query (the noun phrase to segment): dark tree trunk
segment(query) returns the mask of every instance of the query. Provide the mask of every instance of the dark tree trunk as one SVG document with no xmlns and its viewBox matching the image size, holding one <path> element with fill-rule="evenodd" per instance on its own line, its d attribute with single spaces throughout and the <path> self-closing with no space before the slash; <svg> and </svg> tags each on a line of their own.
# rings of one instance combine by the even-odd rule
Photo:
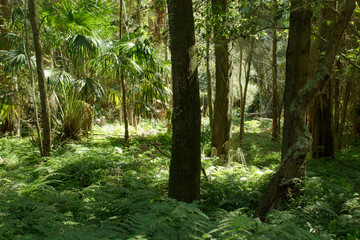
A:
<svg viewBox="0 0 360 240">
<path fill-rule="evenodd" d="M 334 158 L 334 146 L 333 142 L 332 121 L 332 106 L 331 101 L 332 83 L 331 78 L 323 91 L 316 97 L 314 105 L 312 135 L 313 140 L 312 145 L 312 157 L 315 159 L 321 158 L 323 157 Z M 330 7 L 336 7 L 336 2 L 332 2 L 327 5 L 323 8 L 322 16 L 323 17 L 320 34 L 322 38 L 328 40 L 330 36 L 330 32 L 334 24 L 335 18 L 335 14 Z M 320 40 L 319 48 L 320 54 L 326 51 L 326 47 L 327 43 Z"/>
<path fill-rule="evenodd" d="M 230 77 L 231 67 L 229 49 L 229 39 L 226 34 L 222 34 L 226 27 L 226 20 L 220 16 L 226 15 L 228 6 L 227 5 L 227 0 L 212 0 L 212 10 L 213 14 L 216 18 L 216 22 L 214 26 L 215 56 L 216 74 L 216 93 L 214 105 L 214 117 L 212 141 L 212 147 L 216 148 L 217 155 L 220 157 L 220 162 L 225 161 L 226 159 L 227 153 L 230 148 L 231 134 L 232 108 L 231 99 L 232 101 L 232 93 L 231 95 L 232 86 Z"/>
<path fill-rule="evenodd" d="M 34 43 L 35 52 L 36 58 L 37 70 L 39 86 L 41 105 L 41 114 L 43 133 L 43 147 L 42 156 L 51 156 L 51 129 L 50 112 L 48 99 L 47 92 L 47 85 L 45 77 L 44 70 L 42 55 L 42 50 L 40 38 L 39 33 L 39 29 L 36 21 L 36 17 L 34 0 L 28 0 L 29 10 L 29 17 L 32 28 Z"/>
<path fill-rule="evenodd" d="M 298 176 L 304 163 L 310 147 L 310 140 L 304 122 L 304 117 L 306 109 L 314 96 L 325 86 L 329 79 L 339 43 L 343 33 L 350 19 L 355 6 L 355 0 L 347 0 L 344 4 L 343 9 L 338 20 L 331 31 L 326 51 L 319 64 L 319 69 L 315 76 L 302 87 L 294 96 L 290 98 L 288 94 L 292 83 L 300 76 L 305 73 L 299 72 L 299 67 L 303 69 L 307 72 L 308 61 L 303 63 L 304 59 L 309 59 L 311 11 L 300 4 L 295 0 L 291 0 L 291 6 L 289 40 L 287 55 L 287 67 L 285 97 L 285 104 L 288 110 L 285 117 L 285 121 L 292 120 L 291 139 L 295 139 L 290 146 L 287 142 L 287 152 L 283 152 L 283 159 L 277 171 L 272 177 L 267 188 L 262 196 L 254 215 L 264 221 L 267 214 L 282 197 L 291 193 L 295 183 L 294 178 Z M 302 52 L 298 52 L 301 48 Z M 290 103 L 289 99 L 293 99 Z"/>
<path fill-rule="evenodd" d="M 172 154 L 170 166 L 169 187 L 169 196 L 178 200 L 186 202 L 190 202 L 200 199 L 200 126 L 201 122 L 200 109 L 199 83 L 197 73 L 197 61 L 194 26 L 194 20 L 191 0 L 168 0 L 169 25 L 170 29 L 170 44 L 172 68 L 173 90 L 173 106 L 172 123 L 173 127 L 172 144 Z"/>
<path fill-rule="evenodd" d="M 276 28 L 277 24 L 277 0 L 273 0 L 273 15 L 274 13 L 273 22 L 273 31 L 272 52 L 272 95 L 273 99 L 272 104 L 272 141 L 275 142 L 279 142 L 280 140 L 280 127 L 278 124 L 278 105 L 277 80 L 277 32 Z"/>
<path fill-rule="evenodd" d="M 308 64 L 310 57 L 310 41 L 311 11 L 309 8 L 301 7 L 301 4 L 296 4 L 296 1 L 292 1 L 290 21 L 290 27 L 287 51 L 286 60 L 286 79 L 284 97 L 284 121 L 283 132 L 282 155 L 283 160 L 289 149 L 296 141 L 297 136 L 292 132 L 296 124 L 297 124 L 290 113 L 290 107 L 297 93 L 304 85 L 307 82 L 309 73 Z M 304 122 L 305 112 L 300 120 Z"/>
<path fill-rule="evenodd" d="M 251 46 L 248 54 L 247 67 L 247 69 L 245 75 L 245 83 L 244 90 L 242 94 L 242 98 L 240 104 L 241 104 L 240 109 L 240 137 L 239 135 L 240 142 L 240 146 L 242 146 L 242 142 L 244 134 L 244 129 L 245 113 L 245 109 L 247 93 L 248 86 L 250 79 L 250 72 L 251 68 L 253 51 L 254 45 L 254 38 L 251 42 Z"/>
</svg>

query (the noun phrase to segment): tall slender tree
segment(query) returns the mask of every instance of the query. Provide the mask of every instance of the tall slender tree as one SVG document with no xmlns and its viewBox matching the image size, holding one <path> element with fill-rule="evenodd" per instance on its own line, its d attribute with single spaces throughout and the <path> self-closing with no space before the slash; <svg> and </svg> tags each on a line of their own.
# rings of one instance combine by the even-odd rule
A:
<svg viewBox="0 0 360 240">
<path fill-rule="evenodd" d="M 173 106 L 172 123 L 173 127 L 172 144 L 172 153 L 170 166 L 169 187 L 169 196 L 178 200 L 186 202 L 191 202 L 200 198 L 200 131 L 201 118 L 200 113 L 200 108 L 199 85 L 197 67 L 197 60 L 192 3 L 192 0 L 168 0 L 168 10 L 170 34 L 170 44 L 172 68 L 173 90 Z"/>
<path fill-rule="evenodd" d="M 35 52 L 38 78 L 40 95 L 41 107 L 41 114 L 43 133 L 42 145 L 43 147 L 42 156 L 51 156 L 51 129 L 50 112 L 47 91 L 47 85 L 44 72 L 44 68 L 42 56 L 42 49 L 39 32 L 39 28 L 36 19 L 35 5 L 34 0 L 28 0 L 29 13 L 29 17 L 32 29 L 33 37 Z"/>
<path fill-rule="evenodd" d="M 125 78 L 124 69 L 118 69 L 117 75 L 118 79 L 118 83 L 121 87 L 122 93 L 122 106 L 124 119 L 125 135 L 125 146 L 129 147 L 129 132 L 128 128 L 129 124 L 127 107 L 126 100 L 127 102 L 126 91 Z M 121 41 L 123 34 L 122 30 L 123 26 L 123 0 L 119 0 L 120 13 L 119 14 L 119 37 Z M 120 51 L 119 56 L 121 53 Z"/>
<path fill-rule="evenodd" d="M 273 0 L 273 27 L 272 54 L 272 121 L 272 141 L 275 142 L 279 142 L 280 140 L 280 127 L 278 124 L 278 115 L 279 109 L 278 104 L 279 106 L 278 99 L 277 75 L 277 20 L 278 4 L 277 0 Z"/>
</svg>

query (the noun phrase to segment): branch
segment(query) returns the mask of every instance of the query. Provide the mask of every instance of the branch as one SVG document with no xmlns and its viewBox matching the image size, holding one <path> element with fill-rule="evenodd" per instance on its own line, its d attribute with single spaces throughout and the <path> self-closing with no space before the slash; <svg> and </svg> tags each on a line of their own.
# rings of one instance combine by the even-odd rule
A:
<svg viewBox="0 0 360 240">
<path fill-rule="evenodd" d="M 358 39 L 360 39 L 360 35 L 357 29 L 356 30 L 356 26 L 351 22 L 349 22 L 349 26 L 351 29 L 353 33 L 354 34 L 356 35 Z M 342 14 L 338 11 L 338 10 L 326 3 L 325 2 L 326 7 L 333 11 L 333 12 L 339 16 Z M 360 0 L 357 0 L 359 6 L 360 8 Z"/>
<path fill-rule="evenodd" d="M 346 56 L 341 50 L 340 52 L 340 56 L 341 56 L 352 65 L 356 68 L 360 70 L 360 66 L 358 65 L 353 61 L 347 57 Z M 317 37 L 321 40 L 326 43 L 328 43 L 328 41 L 321 36 L 314 32 L 312 32 L 312 36 L 313 35 Z"/>
</svg>

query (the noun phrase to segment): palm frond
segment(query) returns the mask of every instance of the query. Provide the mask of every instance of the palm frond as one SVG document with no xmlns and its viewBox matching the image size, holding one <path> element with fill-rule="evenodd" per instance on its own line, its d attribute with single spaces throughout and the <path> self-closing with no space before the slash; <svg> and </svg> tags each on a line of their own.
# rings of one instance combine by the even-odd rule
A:
<svg viewBox="0 0 360 240">
<path fill-rule="evenodd" d="M 84 79 L 80 79 L 76 80 L 75 85 L 75 86 L 82 96 L 82 97 L 86 99 L 92 96 L 95 98 L 102 98 L 105 94 L 104 88 L 103 87 L 100 82 L 90 78 L 82 78 Z"/>
<path fill-rule="evenodd" d="M 20 50 L 13 50 L 9 51 L 5 50 L 0 50 L 0 61 L 5 62 L 8 68 L 12 70 L 18 70 L 22 67 L 28 65 L 28 63 L 24 52 Z"/>
</svg>

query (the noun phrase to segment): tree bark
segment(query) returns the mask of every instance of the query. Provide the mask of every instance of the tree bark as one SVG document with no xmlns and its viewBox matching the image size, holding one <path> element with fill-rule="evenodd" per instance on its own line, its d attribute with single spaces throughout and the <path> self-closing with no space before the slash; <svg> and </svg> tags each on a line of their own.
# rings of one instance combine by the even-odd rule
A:
<svg viewBox="0 0 360 240">
<path fill-rule="evenodd" d="M 277 0 L 273 0 L 273 31 L 272 52 L 272 94 L 273 98 L 272 105 L 272 139 L 271 137 L 272 142 L 279 142 L 280 140 L 280 127 L 278 124 L 278 105 L 277 80 L 277 32 L 276 28 L 277 24 Z"/>
<path fill-rule="evenodd" d="M 244 90 L 242 95 L 240 111 L 240 138 L 239 136 L 240 142 L 240 146 L 242 146 L 242 142 L 244 134 L 244 129 L 245 113 L 245 109 L 247 93 L 248 86 L 250 79 L 250 73 L 252 61 L 253 50 L 254 46 L 254 40 L 255 42 L 254 38 L 251 43 L 251 46 L 248 54 L 247 69 L 245 77 L 245 83 Z"/>
<path fill-rule="evenodd" d="M 36 58 L 37 70 L 39 86 L 41 105 L 41 116 L 42 120 L 43 136 L 42 143 L 43 147 L 42 156 L 51 156 L 51 129 L 50 112 L 47 91 L 47 85 L 45 77 L 44 70 L 42 55 L 42 48 L 39 34 L 39 30 L 38 25 L 36 19 L 35 7 L 34 0 L 28 0 L 29 13 L 29 17 L 32 29 L 35 52 Z"/>
<path fill-rule="evenodd" d="M 197 69 L 197 60 L 192 2 L 191 0 L 168 0 L 169 25 L 170 29 L 170 44 L 172 68 L 173 90 L 173 104 L 172 125 L 173 129 L 172 142 L 172 153 L 170 165 L 169 188 L 169 197 L 174 198 L 180 201 L 189 202 L 200 199 L 200 171 L 201 167 L 200 156 L 200 126 L 201 122 L 200 109 L 199 83 Z"/>
<path fill-rule="evenodd" d="M 291 103 L 288 107 L 288 112 L 285 118 L 292 119 L 293 123 L 292 135 L 296 137 L 294 142 L 288 146 L 287 152 L 283 152 L 283 159 L 278 169 L 271 179 L 267 188 L 262 196 L 258 206 L 253 217 L 258 217 L 262 220 L 265 220 L 266 215 L 282 197 L 290 193 L 294 186 L 295 182 L 294 177 L 296 177 L 304 163 L 310 147 L 310 138 L 304 123 L 304 113 L 312 98 L 325 86 L 329 79 L 339 43 L 343 33 L 350 19 L 355 7 L 355 0 L 346 0 L 343 6 L 342 12 L 332 30 L 330 36 L 325 54 L 321 59 L 319 69 L 313 78 L 309 81 L 296 93 Z M 297 44 L 303 45 L 303 39 L 307 41 L 306 47 L 302 49 L 306 52 L 300 52 L 301 58 L 305 55 L 309 55 L 308 51 L 310 40 L 310 27 L 311 11 L 298 5 L 297 0 L 291 0 L 290 28 L 289 33 L 289 43 L 287 53 L 287 71 L 286 82 L 296 80 L 296 74 L 297 68 L 303 64 L 307 66 L 308 62 L 305 63 L 298 59 L 299 55 L 293 54 L 298 51 Z M 289 84 L 286 88 L 285 98 L 288 99 Z M 296 37 L 299 33 L 302 38 Z"/>
<path fill-rule="evenodd" d="M 219 156 L 221 162 L 226 161 L 226 157 L 231 144 L 231 132 L 232 110 L 232 84 L 230 76 L 231 72 L 231 68 L 229 48 L 229 37 L 222 33 L 226 28 L 226 21 L 223 16 L 228 12 L 227 0 L 212 0 L 212 10 L 213 14 L 216 18 L 216 22 L 214 26 L 215 57 L 216 73 L 216 93 L 214 105 L 214 117 L 212 141 L 212 147 L 216 148 L 217 155 Z"/>
</svg>

